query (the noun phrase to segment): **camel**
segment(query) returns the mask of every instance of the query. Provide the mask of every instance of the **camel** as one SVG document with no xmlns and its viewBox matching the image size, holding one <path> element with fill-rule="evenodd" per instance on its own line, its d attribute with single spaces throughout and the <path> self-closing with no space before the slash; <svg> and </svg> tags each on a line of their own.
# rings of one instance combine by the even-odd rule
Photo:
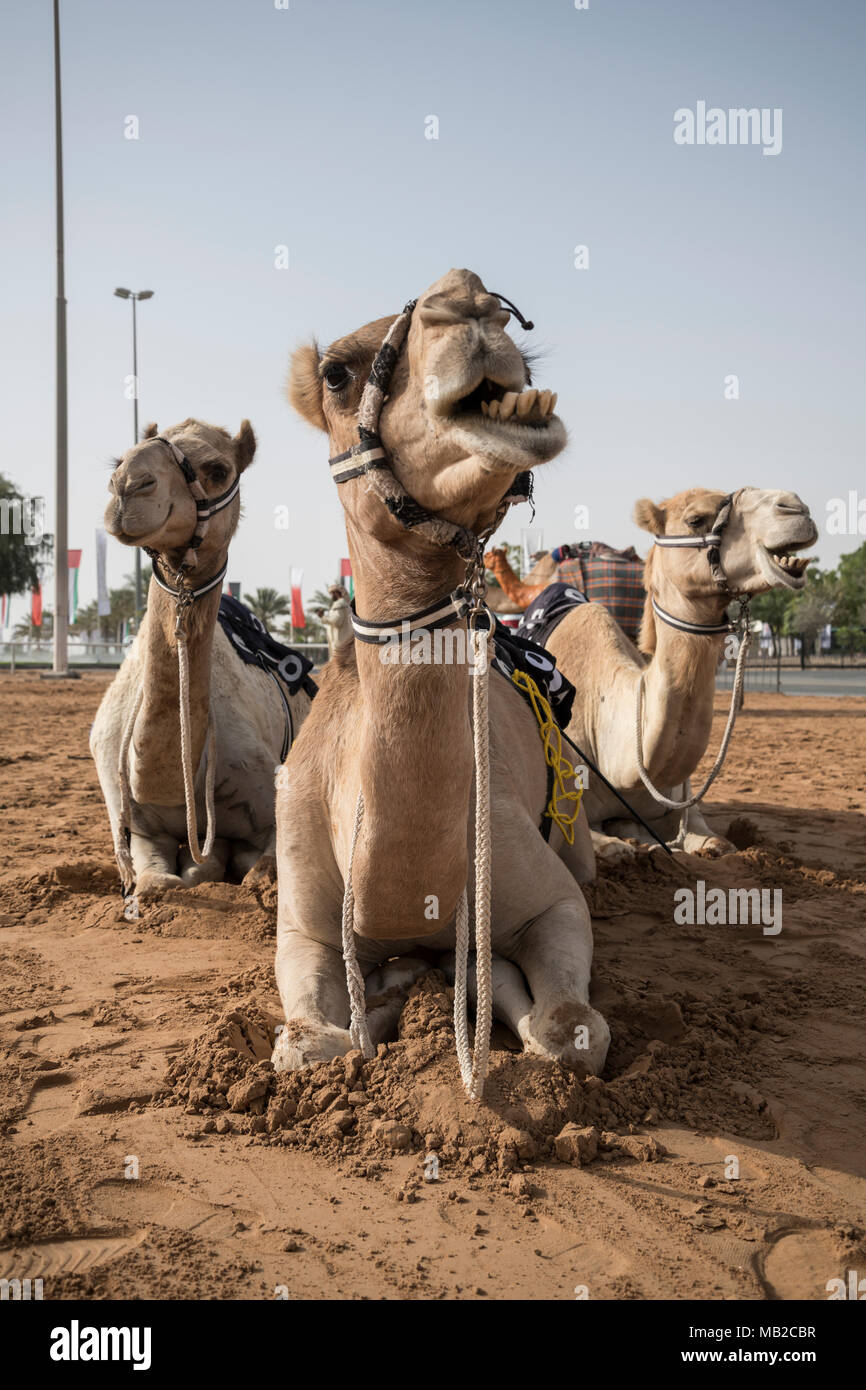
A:
<svg viewBox="0 0 866 1390">
<path fill-rule="evenodd" d="M 344 1054 L 353 1047 L 340 921 L 360 789 L 366 806 L 353 858 L 354 945 L 371 1004 L 366 1018 L 373 1046 L 394 1028 L 409 982 L 430 965 L 412 952 L 429 947 L 453 971 L 455 913 L 474 854 L 473 746 L 469 715 L 471 675 L 468 663 L 385 664 L 382 651 L 358 633 L 443 602 L 447 609 L 468 568 L 454 535 L 481 561 L 481 543 L 502 514 L 503 500 L 526 470 L 551 460 L 565 445 L 565 429 L 552 409 L 552 393 L 531 388 L 527 362 L 505 330 L 509 310 L 468 270 L 452 270 L 407 308 L 408 334 L 394 358 L 378 429 L 382 447 L 366 449 L 358 418 L 364 385 L 395 317 L 380 319 L 333 343 L 321 357 L 315 345 L 299 348 L 292 359 L 289 398 L 302 417 L 329 436 L 332 474 L 350 469 L 337 491 L 344 506 L 356 599 L 355 642 L 340 648 L 323 672 L 319 694 L 284 769 L 277 797 L 278 929 L 276 976 L 286 1019 L 272 1056 L 276 1070 L 295 1069 Z M 535 715 L 511 683 L 494 672 L 489 675 L 492 874 L 493 1008 L 531 1053 L 558 1060 L 581 1073 L 601 1070 L 610 1040 L 606 1022 L 588 1003 L 593 939 L 589 914 L 574 873 L 538 830 L 546 804 L 546 769 Z M 593 862 L 588 827 L 581 815 L 571 853 L 585 864 Z M 340 461 L 361 434 L 361 466 Z M 452 625 L 465 636 L 466 620 L 453 611 Z"/>
<path fill-rule="evenodd" d="M 285 744 L 306 717 L 312 701 L 302 688 L 290 695 L 266 669 L 242 661 L 217 620 L 229 544 L 240 515 L 239 495 L 231 496 L 202 528 L 194 495 L 173 449 L 190 465 L 205 497 L 220 504 L 253 460 L 257 440 L 246 419 L 234 439 L 224 429 L 189 419 L 158 436 L 156 424 L 147 426 L 142 440 L 119 459 L 108 484 L 112 495 L 105 513 L 105 528 L 124 545 L 144 547 L 153 556 L 154 570 L 140 631 L 97 711 L 90 741 L 124 878 L 121 790 L 118 772 L 122 740 L 141 690 L 141 704 L 134 721 L 128 755 L 130 850 L 137 894 L 223 879 L 228 869 L 235 876 L 272 871 L 275 833 L 275 773 Z M 203 824 L 205 805 L 205 747 L 209 709 L 213 709 L 216 737 L 213 847 L 205 862 L 194 863 L 188 844 L 179 724 L 177 606 L 173 579 L 187 553 L 194 562 L 185 575 L 189 586 L 208 590 L 190 605 L 186 621 L 189 664 L 190 755 L 195 770 L 198 825 Z M 206 533 L 197 550 L 187 550 L 197 525 Z M 170 593 L 157 582 L 159 573 L 170 586 Z M 123 889 L 130 890 L 128 863 Z"/>
<path fill-rule="evenodd" d="M 724 614 L 734 595 L 755 596 L 777 586 L 802 590 L 809 561 L 797 553 L 815 542 L 818 532 L 805 504 L 795 493 L 746 487 L 733 494 L 718 553 L 725 587 L 721 588 L 703 543 L 729 494 L 693 487 L 657 505 L 646 498 L 635 505 L 635 522 L 657 538 L 645 565 L 644 582 L 647 593 L 638 651 L 605 608 L 597 603 L 580 604 L 566 614 L 543 643 L 578 692 L 567 733 L 664 841 L 676 840 L 686 852 L 727 853 L 735 847 L 712 831 L 695 805 L 681 815 L 658 804 L 640 780 L 636 757 L 636 694 L 644 671 L 643 763 L 655 787 L 673 800 L 685 800 L 690 793 L 683 790 L 707 748 L 712 724 L 715 676 L 726 639 Z M 622 842 L 628 837 L 647 842 L 651 839 L 590 770 L 584 798 L 597 856 L 612 863 L 633 856 L 635 850 Z M 670 618 L 692 625 L 716 626 L 715 633 L 688 632 L 671 625 Z M 676 544 L 665 543 L 664 537 L 678 537 Z"/>
<path fill-rule="evenodd" d="M 559 576 L 558 565 L 549 552 L 539 557 L 523 581 L 515 574 L 504 547 L 494 547 L 485 554 L 485 563 L 510 602 L 509 609 L 523 611 L 550 584 L 555 582 Z"/>
</svg>

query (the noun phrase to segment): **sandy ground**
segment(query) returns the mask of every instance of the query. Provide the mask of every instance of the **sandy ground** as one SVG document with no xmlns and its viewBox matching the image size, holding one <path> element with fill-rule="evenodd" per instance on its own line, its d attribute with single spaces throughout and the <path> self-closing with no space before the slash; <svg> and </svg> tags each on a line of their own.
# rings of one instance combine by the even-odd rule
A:
<svg viewBox="0 0 866 1390">
<path fill-rule="evenodd" d="M 866 981 L 862 925 L 866 900 L 866 700 L 749 695 L 730 758 L 706 811 L 715 829 L 734 827 L 740 852 L 721 861 L 682 858 L 676 868 L 649 853 L 589 890 L 596 928 L 595 1001 L 611 1021 L 613 1044 L 603 1080 L 588 1085 L 517 1056 L 509 1038 L 496 1034 L 487 1105 L 473 1114 L 456 1087 L 444 981 L 430 974 L 406 1006 L 399 1039 L 364 1069 L 357 1057 L 279 1087 L 261 1061 L 280 1013 L 272 976 L 274 892 L 224 884 L 166 896 L 130 924 L 122 918 L 106 818 L 87 746 L 87 731 L 107 676 L 57 684 L 24 674 L 0 677 L 0 949 L 2 953 L 0 1097 L 0 1277 L 43 1277 L 45 1298 L 273 1298 L 280 1287 L 292 1298 L 573 1298 L 580 1287 L 599 1299 L 823 1299 L 827 1280 L 866 1265 L 866 1121 L 862 1036 Z M 715 886 L 782 888 L 784 930 L 770 938 L 757 927 L 677 926 L 672 892 L 698 877 Z M 598 1135 L 598 1153 L 581 1167 L 559 1160 L 554 1136 L 570 1121 Z M 424 1181 L 426 1153 L 439 1156 L 439 1181 Z M 712 748 L 722 731 L 720 698 Z"/>
</svg>

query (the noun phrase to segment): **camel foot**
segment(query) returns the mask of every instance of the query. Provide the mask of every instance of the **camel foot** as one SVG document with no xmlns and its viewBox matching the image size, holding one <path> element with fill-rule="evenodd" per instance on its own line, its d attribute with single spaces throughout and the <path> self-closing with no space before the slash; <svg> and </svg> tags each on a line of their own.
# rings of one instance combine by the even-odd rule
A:
<svg viewBox="0 0 866 1390">
<path fill-rule="evenodd" d="M 682 847 L 686 852 L 700 855 L 709 858 L 716 858 L 737 852 L 734 844 L 723 837 L 715 835 L 705 836 L 694 833 L 687 833 L 684 839 Z"/>
<path fill-rule="evenodd" d="M 184 881 L 179 875 L 168 872 L 153 870 L 146 870 L 136 879 L 136 895 L 143 901 L 153 897 L 169 889 L 180 888 L 184 887 Z"/>
<path fill-rule="evenodd" d="M 249 889 L 261 888 L 275 884 L 277 877 L 276 861 L 273 854 L 264 852 L 242 877 L 242 886 Z"/>
<path fill-rule="evenodd" d="M 334 1025 L 305 1019 L 291 1019 L 280 1032 L 271 1059 L 275 1071 L 293 1071 L 344 1055 L 354 1047 L 348 1029 L 342 1029 Z"/>
<path fill-rule="evenodd" d="M 626 841 L 610 838 L 600 845 L 596 843 L 595 848 L 596 860 L 612 867 L 632 863 L 637 858 L 637 849 Z"/>
<path fill-rule="evenodd" d="M 216 839 L 209 857 L 199 864 L 194 861 L 188 847 L 184 845 L 179 854 L 179 867 L 184 886 L 190 888 L 202 883 L 222 881 L 225 877 L 226 866 L 228 861 L 229 845 L 226 840 Z"/>
<path fill-rule="evenodd" d="M 557 1004 L 542 1008 L 535 1006 L 520 1031 L 523 1040 L 525 1052 L 559 1062 L 583 1077 L 587 1075 L 599 1075 L 604 1065 L 610 1042 L 610 1030 L 603 1016 L 590 1006 L 576 1001 L 562 1000 Z"/>
</svg>

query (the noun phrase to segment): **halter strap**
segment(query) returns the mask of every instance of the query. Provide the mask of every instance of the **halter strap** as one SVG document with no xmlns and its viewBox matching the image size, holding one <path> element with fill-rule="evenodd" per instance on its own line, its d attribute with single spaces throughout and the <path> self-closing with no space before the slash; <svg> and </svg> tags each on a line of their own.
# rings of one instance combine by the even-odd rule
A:
<svg viewBox="0 0 866 1390">
<path fill-rule="evenodd" d="M 380 645 L 408 636 L 417 631 L 441 628 L 466 616 L 470 610 L 470 595 L 463 587 L 457 589 L 425 608 L 414 613 L 385 621 L 364 620 L 356 614 L 354 600 L 351 606 L 353 632 L 356 639 L 369 644 Z"/>
<path fill-rule="evenodd" d="M 195 532 L 189 542 L 178 572 L 182 573 L 195 565 L 197 551 L 205 538 L 210 518 L 231 503 L 238 494 L 240 486 L 240 475 L 226 491 L 214 498 L 208 498 L 191 464 L 178 446 L 166 437 L 157 435 L 152 438 L 166 445 L 169 449 L 186 482 L 195 504 L 197 515 Z M 148 549 L 147 553 L 153 558 L 155 553 Z"/>
<path fill-rule="evenodd" d="M 733 494 L 729 494 L 721 503 L 709 533 L 701 536 L 693 536 L 689 534 L 665 535 L 653 537 L 655 545 L 663 547 L 682 548 L 705 548 L 713 580 L 718 588 L 731 593 L 727 577 L 721 562 L 720 549 L 724 531 L 729 521 L 733 502 Z"/>
<path fill-rule="evenodd" d="M 194 601 L 202 597 L 221 584 L 228 570 L 228 560 L 215 576 L 196 589 L 183 588 L 183 593 L 189 601 Z M 177 598 L 181 592 L 178 588 L 167 583 L 161 578 L 157 569 L 158 553 L 155 552 L 152 574 L 155 582 L 161 589 Z"/>
<path fill-rule="evenodd" d="M 700 624 L 676 617 L 664 610 L 657 602 L 653 594 L 650 595 L 652 608 L 655 615 L 668 625 L 677 630 L 698 635 L 717 635 L 726 634 L 737 631 L 739 625 L 728 621 L 717 624 Z"/>
<path fill-rule="evenodd" d="M 477 534 L 428 510 L 415 500 L 397 479 L 378 431 L 379 419 L 393 372 L 408 331 L 417 299 L 407 303 L 390 327 L 373 361 L 358 409 L 358 443 L 342 453 L 329 459 L 329 467 L 334 480 L 338 485 L 363 476 L 369 477 L 371 486 L 394 519 L 407 530 L 414 530 L 436 545 L 453 548 L 465 560 L 475 559 L 480 541 Z M 532 479 L 530 471 L 519 474 L 500 502 L 489 533 L 498 527 L 510 505 L 532 499 Z M 533 326 L 506 300 L 525 329 Z"/>
</svg>

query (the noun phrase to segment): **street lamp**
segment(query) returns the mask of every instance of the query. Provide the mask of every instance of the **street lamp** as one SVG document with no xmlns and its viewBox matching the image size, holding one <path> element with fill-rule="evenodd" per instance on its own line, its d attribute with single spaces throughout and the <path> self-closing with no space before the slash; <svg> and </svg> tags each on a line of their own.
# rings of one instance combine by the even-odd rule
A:
<svg viewBox="0 0 866 1390">
<path fill-rule="evenodd" d="M 139 441 L 138 404 L 137 328 L 136 303 L 153 297 L 154 292 L 150 290 L 135 292 L 120 286 L 113 291 L 115 296 L 132 302 L 133 369 L 134 441 L 136 445 Z M 142 606 L 142 589 L 141 550 L 136 546 L 135 555 L 135 606 L 136 628 L 140 621 Z"/>
</svg>

